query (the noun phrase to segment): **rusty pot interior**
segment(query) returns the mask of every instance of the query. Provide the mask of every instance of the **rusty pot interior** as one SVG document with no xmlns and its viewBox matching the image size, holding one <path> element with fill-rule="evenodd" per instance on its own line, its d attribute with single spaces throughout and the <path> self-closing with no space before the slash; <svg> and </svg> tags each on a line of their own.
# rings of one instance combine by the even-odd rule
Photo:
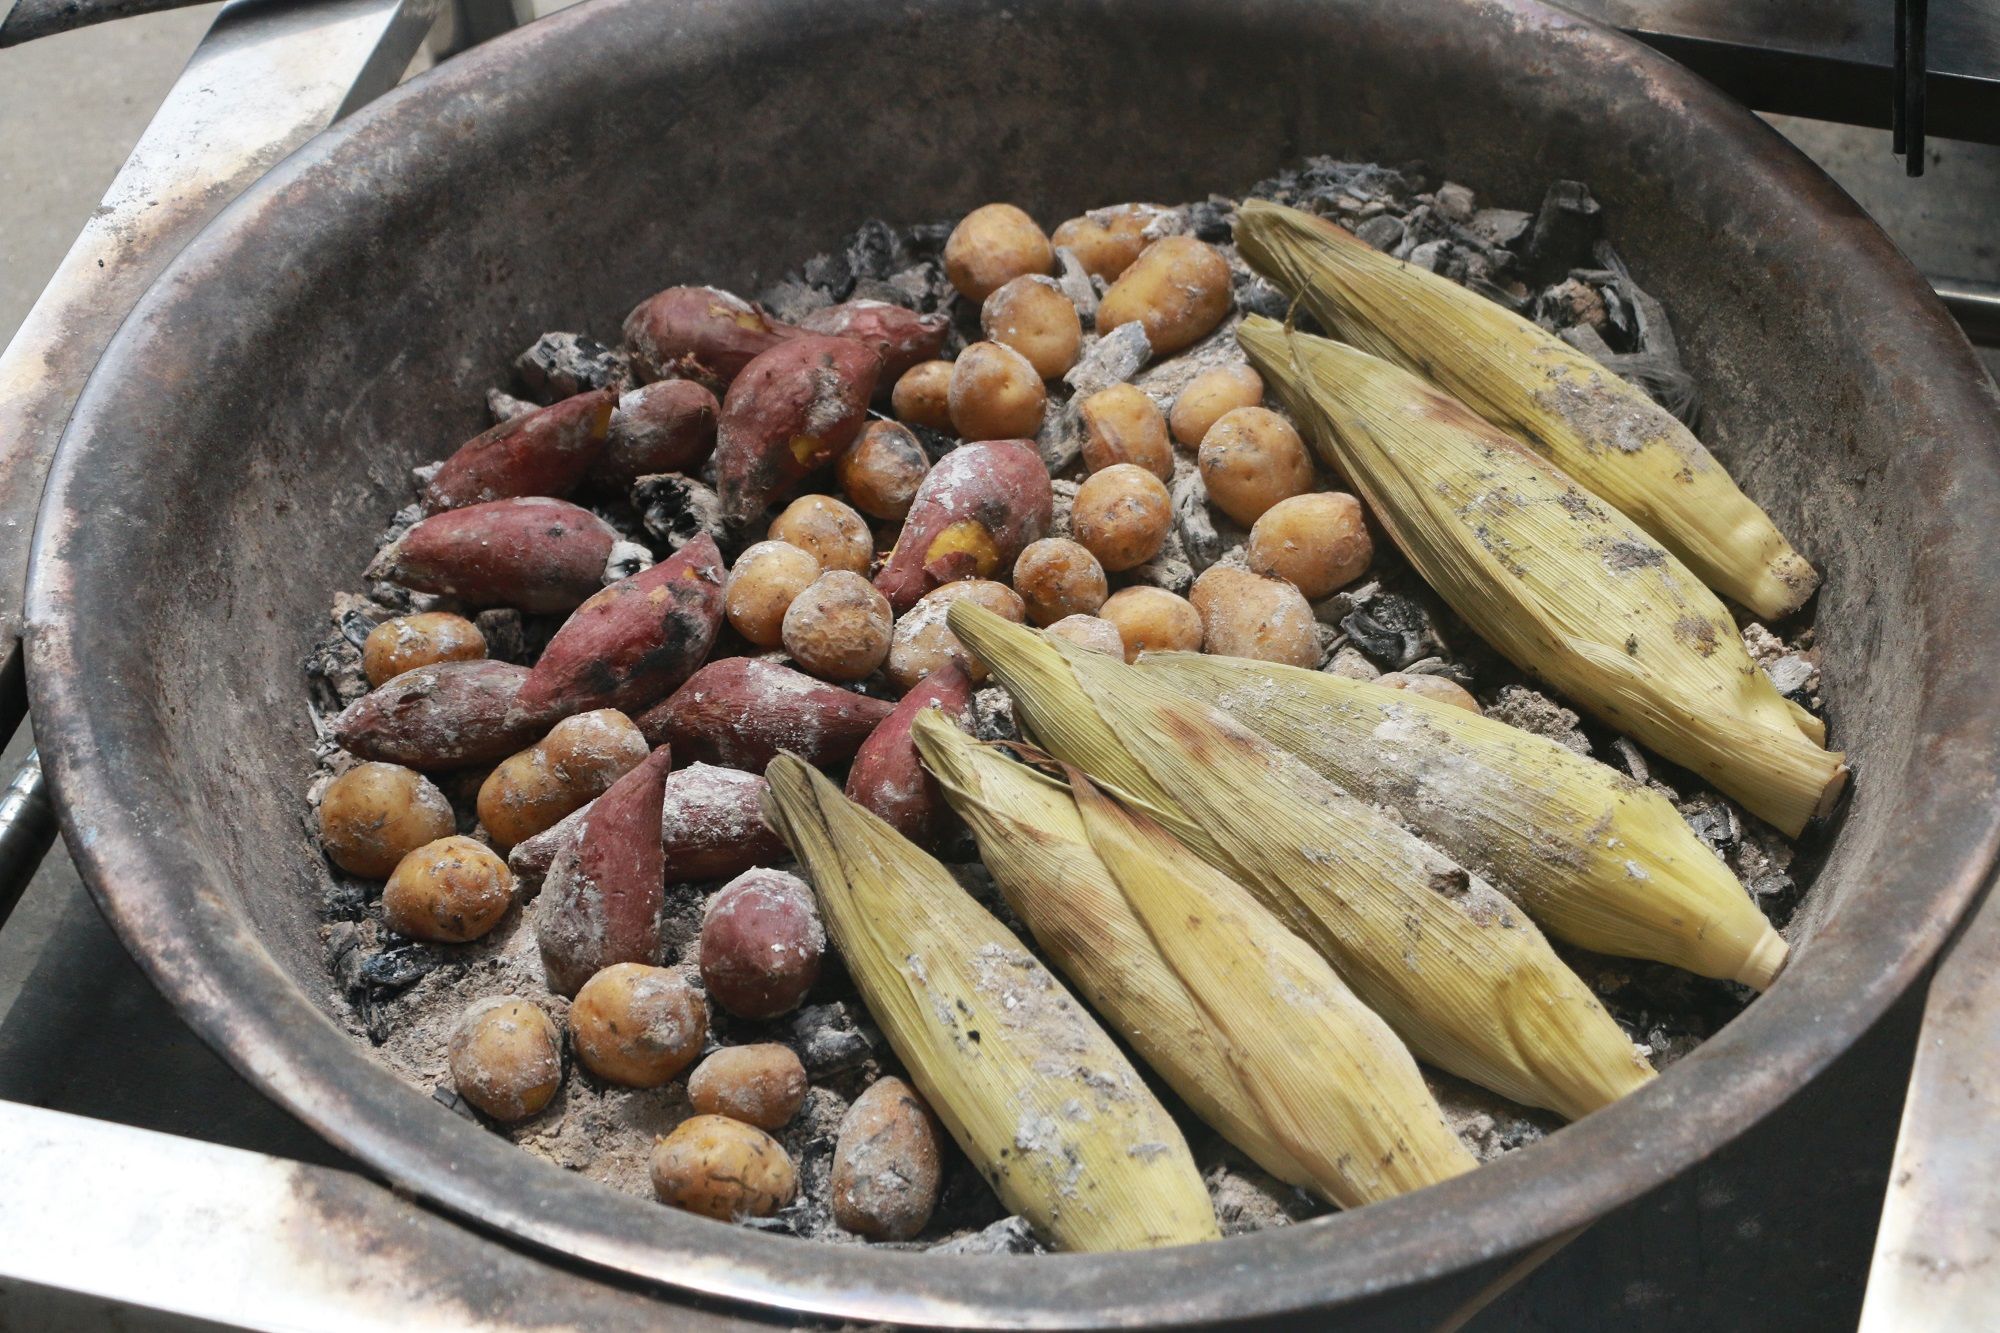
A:
<svg viewBox="0 0 2000 1333">
<path fill-rule="evenodd" d="M 1358 1317 L 1395 1297 L 1399 1322 L 1438 1313 L 1510 1255 L 1591 1219 L 1705 1155 L 1796 1091 L 1911 983 L 1986 873 L 1993 849 L 1996 697 L 1971 665 L 2000 645 L 1995 407 L 1972 355 L 1918 277 L 1848 199 L 1776 135 L 1685 73 L 1616 36 L 1528 0 L 928 0 L 920 5 L 757 0 L 598 0 L 450 61 L 322 136 L 230 208 L 163 277 L 104 358 L 71 425 L 42 516 L 30 609 L 32 703 L 77 862 L 121 935 L 187 1020 L 257 1085 L 383 1177 L 498 1231 L 706 1298 L 840 1317 L 972 1324 L 1151 1325 L 1341 1308 Z M 1793 929 L 1796 960 L 1767 998 L 1637 1096 L 1470 1176 L 1364 1211 L 1172 1254 L 979 1260 L 817 1246 L 723 1226 L 621 1196 L 541 1163 L 403 1086 L 334 1027 L 319 935 L 320 863 L 303 818 L 311 744 L 299 666 L 334 591 L 360 567 L 418 463 L 482 426 L 482 391 L 545 328 L 612 334 L 634 300 L 674 281 L 754 289 L 871 216 L 920 221 L 1006 198 L 1051 221 L 1096 204 L 1232 191 L 1309 152 L 1429 164 L 1496 203 L 1530 208 L 1553 177 L 1588 181 L 1636 278 L 1666 302 L 1710 407 L 1710 444 L 1827 575 L 1820 611 L 1833 736 L 1857 761 L 1854 789 Z"/>
</svg>

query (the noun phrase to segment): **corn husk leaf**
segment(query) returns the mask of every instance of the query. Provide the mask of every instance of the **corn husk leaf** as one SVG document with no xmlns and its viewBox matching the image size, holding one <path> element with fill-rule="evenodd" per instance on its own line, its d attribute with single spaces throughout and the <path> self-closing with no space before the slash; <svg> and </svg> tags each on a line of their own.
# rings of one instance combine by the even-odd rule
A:
<svg viewBox="0 0 2000 1333">
<path fill-rule="evenodd" d="M 1236 235 L 1247 262 L 1302 304 L 1336 338 L 1434 381 L 1485 418 L 1529 443 L 1571 476 L 1639 524 L 1711 587 L 1766 617 L 1779 618 L 1801 607 L 1817 586 L 1819 576 L 1690 431 L 1641 389 L 1529 321 L 1455 282 L 1383 254 L 1326 219 L 1254 199 L 1240 210 Z"/>
<path fill-rule="evenodd" d="M 1790 836 L 1830 808 L 1846 782 L 1844 756 L 1828 752 L 1748 655 L 1733 621 L 1714 594 L 1622 514 L 1448 395 L 1390 363 L 1330 340 L 1290 332 L 1272 320 L 1252 316 L 1238 328 L 1238 338 L 1325 458 L 1351 480 L 1418 573 L 1484 638 L 1518 666 L 1537 675 L 1605 722 L 1703 777 Z"/>
<path fill-rule="evenodd" d="M 1232 719 L 1107 656 L 1081 651 L 961 601 L 949 613 L 950 626 L 1008 690 L 1040 745 L 1119 793 L 1150 786 L 1178 826 L 1197 830 L 1186 845 L 1246 887 L 1325 957 L 1367 1006 L 1382 1016 L 1420 1058 L 1515 1100 L 1575 1118 L 1615 1100 L 1652 1077 L 1652 1069 L 1522 911 L 1482 880 Z M 1093 714 L 1097 724 L 1045 729 L 1045 720 Z"/>
<path fill-rule="evenodd" d="M 1767 988 L 1786 956 L 1786 945 L 1727 867 L 1660 794 L 1553 741 L 1455 706 L 1368 682 L 1266 662 L 1181 652 L 1144 654 L 1138 668 L 1185 694 L 1206 700 L 1329 779 L 1373 802 L 1393 807 L 1426 838 L 1510 893 L 1550 934 L 1598 952 L 1665 962 L 1694 972 Z"/>
<path fill-rule="evenodd" d="M 764 814 L 809 871 L 826 928 L 877 1023 L 940 1119 L 1006 1204 L 1060 1249 L 1089 1251 L 1147 1248 L 1213 1239 L 1219 1234 L 1208 1193 L 1177 1125 L 1106 1033 L 1002 924 L 967 895 L 944 867 L 846 796 L 815 769 L 787 753 L 768 766 Z"/>
<path fill-rule="evenodd" d="M 1229 1066 L 1287 1152 L 1307 1169 L 1320 1192 L 1345 1208 L 1378 1201 L 1470 1171 L 1477 1163 L 1450 1129 L 1407 1048 L 1306 942 L 1290 932 L 1239 885 L 1172 838 L 1159 824 L 1114 802 L 1072 768 L 1071 785 L 1090 840 L 1159 950 L 1197 1004 Z"/>
</svg>

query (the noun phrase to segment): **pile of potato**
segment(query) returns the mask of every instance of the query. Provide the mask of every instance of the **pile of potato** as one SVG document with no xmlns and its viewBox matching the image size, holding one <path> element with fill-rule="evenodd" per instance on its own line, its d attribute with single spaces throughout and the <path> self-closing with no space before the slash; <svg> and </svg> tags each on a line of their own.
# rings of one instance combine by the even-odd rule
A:
<svg viewBox="0 0 2000 1333">
<path fill-rule="evenodd" d="M 396 934 L 451 947 L 479 939 L 529 899 L 551 992 L 572 996 L 565 1040 L 587 1078 L 652 1089 L 684 1077 L 695 1115 L 656 1145 L 652 1179 L 662 1201 L 722 1219 L 767 1216 L 793 1202 L 797 1176 L 774 1132 L 796 1115 L 808 1086 L 798 1055 L 772 1041 L 713 1048 L 709 1004 L 754 1023 L 795 1009 L 817 981 L 824 944 L 811 891 L 759 817 L 763 766 L 781 750 L 848 775 L 847 792 L 913 838 L 934 843 L 952 830 L 908 735 L 919 709 L 938 706 L 969 728 L 983 671 L 949 632 L 944 611 L 959 597 L 1128 661 L 1147 649 L 1197 649 L 1319 668 L 1324 645 L 1313 605 L 1363 575 L 1374 555 L 1361 503 L 1324 487 L 1296 428 L 1264 404 L 1261 379 L 1233 350 L 1162 402 L 1130 375 L 1216 336 L 1235 310 L 1229 258 L 1188 233 L 1177 211 L 1141 203 L 1096 210 L 1046 233 L 1020 208 L 993 203 L 963 217 L 944 244 L 942 266 L 981 334 L 946 360 L 950 316 L 854 300 L 788 323 L 712 287 L 671 287 L 632 311 L 619 353 L 549 334 L 522 365 L 544 406 L 496 395 L 499 423 L 423 473 L 418 515 L 367 570 L 421 608 L 376 626 L 361 652 L 369 689 L 330 725 L 342 755 L 317 807 L 325 854 L 348 875 L 382 880 L 381 921 Z M 840 1130 L 833 1205 L 840 1226 L 869 1238 L 909 1238 L 922 1229 L 938 1196 L 941 1138 L 916 1092 L 885 1076 L 855 1102 Z M 450 1044 L 449 1075 L 463 1099 L 496 1121 L 520 1121 L 547 1108 L 563 1080 L 565 1034 L 532 995 L 482 999 L 466 1012 Z M 1244 530 L 1240 555 L 1212 563 L 1183 593 L 1137 575 L 1167 547 L 1189 470 L 1198 470 L 1197 501 Z M 473 614 L 498 607 L 560 622 L 532 665 L 495 660 Z M 635 543 L 623 500 L 667 488 L 695 515 L 661 561 Z M 663 958 L 659 922 L 671 886 L 714 883 L 695 960 Z M 1044 444 L 1060 416 L 1080 438 L 1079 458 L 1050 465 Z M 429 774 L 460 792 L 480 773 L 470 825 Z M 1464 694 L 1442 678 L 1409 677 L 1409 687 Z"/>
</svg>

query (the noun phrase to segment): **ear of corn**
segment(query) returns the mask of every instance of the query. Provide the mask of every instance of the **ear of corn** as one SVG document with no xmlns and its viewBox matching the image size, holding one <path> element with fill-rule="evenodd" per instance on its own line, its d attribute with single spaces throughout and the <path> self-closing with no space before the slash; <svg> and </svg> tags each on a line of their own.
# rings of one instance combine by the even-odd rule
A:
<svg viewBox="0 0 2000 1333">
<path fill-rule="evenodd" d="M 1517 1101 L 1577 1117 L 1615 1100 L 1653 1076 L 1650 1067 L 1520 909 L 1468 871 L 1229 718 L 1106 656 L 1082 652 L 961 601 L 949 613 L 950 626 L 1013 695 L 1019 712 L 1056 756 L 1121 790 L 1149 784 L 1180 824 L 1199 830 L 1189 847 L 1240 882 L 1324 956 L 1366 1005 L 1382 1016 L 1419 1057 Z M 1079 711 L 1096 715 L 1096 727 L 1050 728 L 1044 720 Z"/>
<path fill-rule="evenodd" d="M 1382 254 L 1328 220 L 1264 201 L 1246 201 L 1236 231 L 1244 257 L 1260 272 L 1302 303 L 1331 333 L 1358 348 L 1429 378 L 1484 417 L 1529 442 L 1570 475 L 1636 522 L 1712 587 L 1765 617 L 1782 617 L 1802 606 L 1818 584 L 1818 575 L 1689 430 L 1640 389 L 1532 323 L 1454 282 Z"/>
<path fill-rule="evenodd" d="M 1006 1204 L 1059 1248 L 1088 1251 L 1145 1248 L 1213 1239 L 1219 1234 L 1209 1197 L 1179 1129 L 1105 1032 L 1001 923 L 972 900 L 941 866 L 799 759 L 782 754 L 766 770 L 765 814 L 809 871 L 826 927 L 877 1022 L 938 1116 Z"/>
<path fill-rule="evenodd" d="M 1254 317 L 1239 327 L 1238 338 L 1326 459 L 1353 483 L 1418 572 L 1489 643 L 1612 726 L 1698 774 L 1789 835 L 1831 808 L 1846 780 L 1844 756 L 1828 752 L 1748 656 L 1733 621 L 1713 593 L 1620 513 L 1448 395 L 1389 363 L 1337 342 L 1290 332 L 1272 320 Z"/>
<path fill-rule="evenodd" d="M 1550 934 L 1600 952 L 1666 962 L 1702 974 L 1766 988 L 1786 957 L 1786 945 L 1724 863 L 1698 838 L 1665 798 L 1616 771 L 1544 738 L 1452 705 L 1344 677 L 1271 663 L 1179 652 L 1144 654 L 1140 672 L 1213 705 L 1355 794 L 1396 810 L 1426 838 L 1506 889 Z"/>
<path fill-rule="evenodd" d="M 1477 1164 L 1450 1130 L 1408 1050 L 1386 1024 L 1360 1001 L 1315 951 L 1271 916 L 1247 891 L 1174 840 L 1154 821 L 1121 807 L 1072 769 L 1076 803 L 1090 837 L 1128 902 L 1197 1005 L 1224 1056 L 1272 1131 L 1327 1197 L 1347 1208 L 1383 1199 L 1469 1171 Z"/>
</svg>

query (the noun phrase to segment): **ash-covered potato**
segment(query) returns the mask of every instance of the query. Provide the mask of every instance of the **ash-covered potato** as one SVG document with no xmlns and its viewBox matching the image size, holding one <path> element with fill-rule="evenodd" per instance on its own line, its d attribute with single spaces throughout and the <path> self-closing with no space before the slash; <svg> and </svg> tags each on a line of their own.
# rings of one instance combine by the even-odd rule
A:
<svg viewBox="0 0 2000 1333">
<path fill-rule="evenodd" d="M 840 487 L 854 507 L 867 515 L 884 520 L 904 519 L 922 482 L 930 469 L 930 460 L 914 433 L 898 421 L 876 420 L 869 423 L 835 465 Z"/>
<path fill-rule="evenodd" d="M 967 346 L 955 362 L 948 397 L 951 427 L 962 439 L 976 441 L 1034 437 L 1040 429 L 1046 405 L 1046 389 L 1032 362 L 1012 348 L 997 342 L 986 341 Z"/>
<path fill-rule="evenodd" d="M 1169 424 L 1174 439 L 1187 448 L 1198 449 L 1210 429 L 1222 416 L 1238 408 L 1258 406 L 1263 402 L 1264 384 L 1258 372 L 1246 363 L 1237 362 L 1204 370 L 1191 379 L 1177 395 L 1169 416 Z"/>
<path fill-rule="evenodd" d="M 789 543 L 815 556 L 824 572 L 843 571 L 866 576 L 872 562 L 874 547 L 873 535 L 864 519 L 852 507 L 826 494 L 805 495 L 790 503 L 770 525 L 767 539 Z"/>
<path fill-rule="evenodd" d="M 1029 621 L 1038 626 L 1049 626 L 1069 616 L 1094 614 L 1109 594 L 1105 571 L 1096 557 L 1079 543 L 1065 538 L 1044 538 L 1024 548 L 1013 569 L 1013 586 L 1025 604 Z"/>
<path fill-rule="evenodd" d="M 1024 275 L 1050 273 L 1054 265 L 1053 247 L 1039 225 L 1024 210 L 1010 204 L 994 203 L 975 209 L 963 217 L 947 238 L 942 255 L 947 277 L 961 295 L 978 304 L 1011 279 Z"/>
<path fill-rule="evenodd" d="M 465 943 L 487 934 L 501 919 L 513 902 L 515 881 L 505 862 L 488 846 L 464 836 L 448 836 L 426 844 L 406 854 L 390 876 L 381 898 L 385 922 L 391 930 L 408 937 L 432 942 Z"/>
<path fill-rule="evenodd" d="M 818 978 L 826 941 L 811 890 L 795 876 L 762 868 L 745 872 L 718 891 L 705 910 L 700 933 L 700 972 L 710 997 L 729 1012 L 745 1019 L 770 1019 L 795 1009 Z"/>
<path fill-rule="evenodd" d="M 924 479 L 893 549 L 874 581 L 898 612 L 909 609 L 928 589 L 964 578 L 991 579 L 1006 572 L 1026 545 L 1044 535 L 1052 517 L 1053 493 L 1046 468 L 1033 447 L 1026 441 L 1006 440 L 967 444 L 947 454 Z"/>
<path fill-rule="evenodd" d="M 573 1050 L 579 1062 L 592 1074 L 609 1082 L 640 1089 L 664 1086 L 695 1060 L 707 1039 L 708 1013 L 700 994 L 680 972 L 636 962 L 621 962 L 597 971 L 576 993 L 569 1016 Z"/>
<path fill-rule="evenodd" d="M 1227 262 L 1217 250 L 1192 236 L 1176 235 L 1153 242 L 1126 268 L 1099 303 L 1097 330 L 1101 335 L 1127 323 L 1140 322 L 1156 357 L 1164 357 L 1187 348 L 1213 331 L 1231 311 L 1233 287 Z"/>
<path fill-rule="evenodd" d="M 1374 683 L 1389 688 L 1401 690 L 1476 713 L 1483 711 L 1473 695 L 1455 682 L 1445 677 L 1428 674 L 1408 674 L 1401 672 L 1388 672 L 1374 679 Z"/>
<path fill-rule="evenodd" d="M 1129 203 L 1090 210 L 1059 225 L 1051 235 L 1053 246 L 1071 249 L 1087 272 L 1110 283 L 1118 279 L 1155 239 L 1178 221 L 1172 210 L 1155 204 Z"/>
<path fill-rule="evenodd" d="M 448 1045 L 447 1064 L 455 1091 L 471 1105 L 497 1121 L 514 1122 L 535 1115 L 548 1105 L 561 1084 L 562 1068 L 560 1031 L 547 1013 L 531 1001 L 514 995 L 479 999 L 468 1006 L 453 1029 Z"/>
<path fill-rule="evenodd" d="M 992 580 L 971 579 L 946 584 L 925 595 L 896 623 L 886 664 L 887 673 L 899 689 L 908 690 L 949 663 L 956 662 L 966 670 L 974 685 L 986 679 L 986 668 L 949 630 L 947 615 L 950 603 L 964 597 L 1015 623 L 1024 623 L 1027 607 L 1017 592 Z"/>
<path fill-rule="evenodd" d="M 837 1135 L 830 1185 L 834 1221 L 845 1230 L 873 1240 L 909 1240 L 921 1232 L 930 1219 L 939 1198 L 943 1175 L 943 1142 L 934 1115 L 906 1082 L 893 1076 L 883 1076 L 862 1093 L 843 1116 Z"/>
<path fill-rule="evenodd" d="M 1140 466 L 1164 482 L 1172 481 L 1174 469 L 1173 454 L 1164 417 L 1149 395 L 1132 384 L 1119 383 L 1080 399 L 1078 409 L 1084 432 L 1081 453 L 1086 466 L 1092 474 L 1122 463 Z"/>
<path fill-rule="evenodd" d="M 1019 352 L 1045 381 L 1060 378 L 1077 360 L 1082 334 L 1081 321 L 1076 308 L 1054 279 L 1039 273 L 1013 278 L 988 296 L 981 307 L 981 327 L 987 338 Z"/>
<path fill-rule="evenodd" d="M 766 1130 L 777 1130 L 792 1120 L 802 1105 L 809 1086 L 806 1071 L 798 1056 L 789 1047 L 774 1042 L 719 1048 L 700 1063 L 688 1079 L 687 1089 L 691 1105 L 698 1114 L 722 1116 Z"/>
<path fill-rule="evenodd" d="M 1050 635 L 1087 650 L 1121 658 L 1125 656 L 1125 644 L 1117 626 L 1097 615 L 1076 614 L 1065 617 L 1046 627 Z"/>
<path fill-rule="evenodd" d="M 660 380 L 622 394 L 610 422 L 603 455 L 592 475 L 610 486 L 627 485 L 642 476 L 673 472 L 692 473 L 703 464 L 714 449 L 720 405 L 713 392 L 693 379 Z"/>
<path fill-rule="evenodd" d="M 784 616 L 794 600 L 822 574 L 821 562 L 809 552 L 783 541 L 768 540 L 757 543 L 742 552 L 729 574 L 724 593 L 725 614 L 731 626 L 747 641 L 764 649 L 781 645 Z"/>
<path fill-rule="evenodd" d="M 1217 565 L 1204 572 L 1191 589 L 1189 599 L 1202 618 L 1204 651 L 1214 654 L 1271 661 L 1307 669 L 1318 667 L 1321 651 L 1312 608 L 1295 586 L 1239 568 Z"/>
<path fill-rule="evenodd" d="M 713 459 L 724 520 L 738 527 L 748 524 L 803 479 L 846 449 L 861 429 L 880 373 L 880 357 L 863 341 L 803 333 L 764 352 L 743 369 L 723 398 Z"/>
<path fill-rule="evenodd" d="M 542 741 L 500 763 L 481 785 L 476 802 L 481 825 L 501 848 L 510 847 L 551 827 L 607 790 L 610 785 L 645 759 L 650 749 L 636 725 L 624 714 L 614 709 L 600 709 L 572 716 L 557 724 Z"/>
<path fill-rule="evenodd" d="M 452 808 L 440 789 L 415 771 L 395 764 L 373 762 L 360 764 L 332 780 L 323 791 L 319 808 L 320 841 L 327 855 L 342 871 L 368 878 L 383 878 L 392 873 L 407 854 L 424 845 L 451 835 L 456 825 Z"/>
<path fill-rule="evenodd" d="M 363 669 L 371 688 L 379 687 L 403 672 L 441 662 L 478 660 L 487 657 L 487 645 L 483 634 L 471 620 L 449 612 L 422 612 L 387 620 L 376 626 L 365 639 L 362 650 Z"/>
<path fill-rule="evenodd" d="M 825 679 L 848 682 L 861 680 L 876 670 L 888 656 L 894 614 L 887 600 L 862 574 L 837 569 L 822 575 L 793 599 L 782 621 L 782 644 L 802 669 Z"/>
<path fill-rule="evenodd" d="M 1351 495 L 1335 492 L 1319 492 L 1283 499 L 1264 512 L 1252 526 L 1246 555 L 1252 572 L 1293 583 L 1310 601 L 1317 601 L 1359 578 L 1372 562 L 1373 550 L 1360 502 Z"/>
<path fill-rule="evenodd" d="M 1249 527 L 1278 502 L 1313 491 L 1314 475 L 1310 456 L 1298 432 L 1280 415 L 1262 407 L 1243 407 L 1226 412 L 1207 432 L 1198 451 L 1198 465 L 1211 501 L 1238 523 Z"/>
<path fill-rule="evenodd" d="M 1200 614 L 1189 600 L 1159 587 L 1136 585 L 1116 591 L 1097 612 L 1117 630 L 1127 663 L 1148 651 L 1200 651 L 1203 641 L 1203 622 Z"/>
<path fill-rule="evenodd" d="M 954 371 L 953 363 L 945 360 L 924 361 L 905 372 L 896 380 L 892 390 L 891 407 L 896 418 L 902 422 L 943 432 L 952 431 L 949 398 Z"/>
<path fill-rule="evenodd" d="M 1116 572 L 1131 569 L 1152 559 L 1160 550 L 1172 525 L 1172 502 L 1167 488 L 1157 476 L 1135 464 L 1119 463 L 1089 475 L 1079 487 L 1072 510 L 1072 530 L 1075 540 L 1092 554 L 1106 570 Z"/>
<path fill-rule="evenodd" d="M 656 1195 L 662 1203 L 717 1220 L 732 1222 L 751 1217 L 769 1217 L 792 1202 L 797 1192 L 796 1169 L 781 1144 L 760 1128 L 723 1116 L 699 1115 L 688 1118 L 655 1145 L 649 1166 Z"/>
</svg>

